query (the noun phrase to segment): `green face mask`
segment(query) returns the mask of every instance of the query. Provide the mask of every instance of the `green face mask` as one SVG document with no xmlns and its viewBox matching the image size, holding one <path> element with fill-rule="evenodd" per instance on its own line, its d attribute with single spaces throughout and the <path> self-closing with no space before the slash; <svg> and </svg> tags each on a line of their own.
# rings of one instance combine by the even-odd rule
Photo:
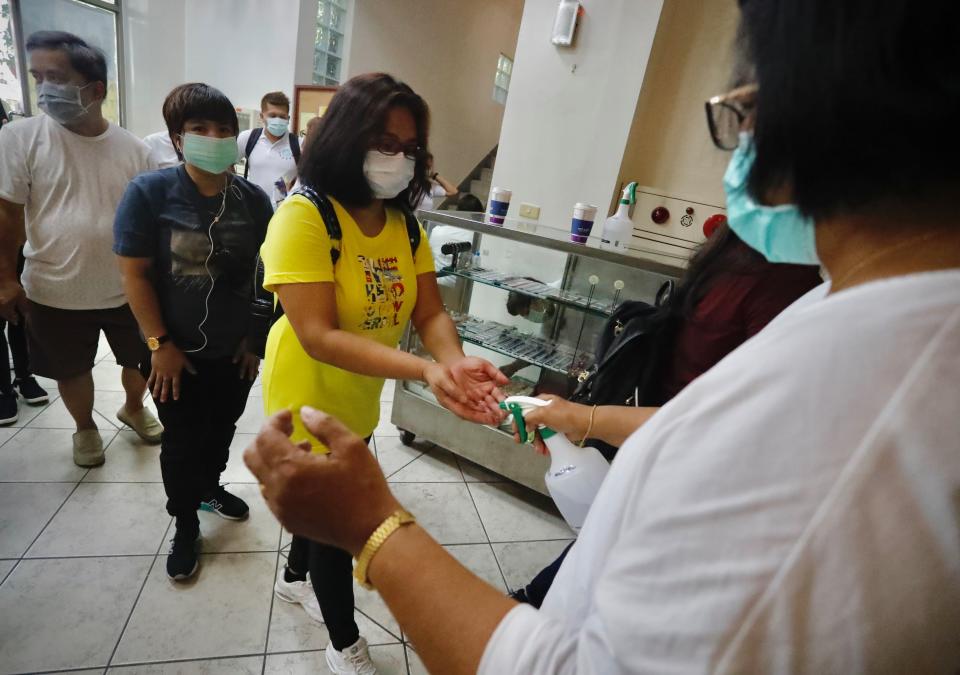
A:
<svg viewBox="0 0 960 675">
<path fill-rule="evenodd" d="M 236 137 L 217 138 L 190 133 L 182 135 L 183 143 L 182 152 L 185 162 L 211 174 L 219 174 L 224 172 L 237 161 L 238 151 Z"/>
</svg>

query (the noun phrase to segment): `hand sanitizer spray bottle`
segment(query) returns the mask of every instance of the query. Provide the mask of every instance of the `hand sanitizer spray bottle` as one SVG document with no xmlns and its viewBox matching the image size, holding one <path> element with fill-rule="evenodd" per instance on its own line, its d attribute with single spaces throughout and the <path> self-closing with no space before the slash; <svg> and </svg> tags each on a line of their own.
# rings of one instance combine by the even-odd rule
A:
<svg viewBox="0 0 960 675">
<path fill-rule="evenodd" d="M 604 222 L 601 243 L 601 248 L 609 250 L 626 251 L 633 234 L 633 223 L 629 214 L 630 206 L 636 202 L 636 194 L 637 182 L 630 182 L 623 190 L 617 211 Z"/>
<path fill-rule="evenodd" d="M 551 455 L 551 465 L 545 476 L 546 486 L 565 520 L 574 530 L 580 531 L 590 507 L 609 469 L 609 463 L 597 449 L 592 447 L 579 447 L 571 442 L 563 435 L 547 427 L 540 426 L 539 431 Z M 512 396 L 500 403 L 500 407 L 512 414 L 522 442 L 526 442 L 530 436 L 527 431 L 524 414 L 535 408 L 549 405 L 551 401 L 525 396 Z"/>
</svg>

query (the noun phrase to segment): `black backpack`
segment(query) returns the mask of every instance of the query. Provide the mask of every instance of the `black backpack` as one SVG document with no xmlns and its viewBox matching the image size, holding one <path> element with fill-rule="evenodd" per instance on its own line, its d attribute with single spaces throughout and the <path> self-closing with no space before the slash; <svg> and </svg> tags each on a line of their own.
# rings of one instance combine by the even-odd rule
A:
<svg viewBox="0 0 960 675">
<path fill-rule="evenodd" d="M 571 401 L 588 405 L 657 406 L 662 404 L 661 374 L 663 362 L 670 352 L 670 344 L 676 325 L 674 281 L 667 281 L 659 290 L 654 304 L 638 301 L 627 301 L 621 304 L 608 320 L 599 336 L 595 350 L 595 363 L 570 397 Z M 598 440 L 590 440 L 588 444 L 597 447 L 609 460 L 618 449 Z"/>
<path fill-rule="evenodd" d="M 255 330 L 256 337 L 250 336 L 249 341 L 252 352 L 264 359 L 266 337 L 270 327 L 283 316 L 284 311 L 278 297 L 274 303 L 274 295 L 263 288 L 265 270 L 262 261 L 258 258 L 252 311 L 253 323 L 266 324 L 266 330 Z M 314 205 L 322 219 L 331 242 L 330 256 L 334 267 L 340 258 L 340 246 L 342 238 L 342 230 L 335 210 L 328 197 L 305 185 L 301 185 L 291 194 L 298 194 L 306 198 Z M 421 241 L 421 231 L 419 222 L 411 210 L 402 207 L 411 252 L 415 256 Z"/>
<path fill-rule="evenodd" d="M 245 157 L 244 178 L 248 177 L 250 165 L 250 156 L 258 141 L 263 133 L 263 127 L 258 127 L 251 132 L 246 145 L 244 155 Z M 299 164 L 301 153 L 300 144 L 294 133 L 287 133 L 290 147 L 295 163 Z"/>
</svg>

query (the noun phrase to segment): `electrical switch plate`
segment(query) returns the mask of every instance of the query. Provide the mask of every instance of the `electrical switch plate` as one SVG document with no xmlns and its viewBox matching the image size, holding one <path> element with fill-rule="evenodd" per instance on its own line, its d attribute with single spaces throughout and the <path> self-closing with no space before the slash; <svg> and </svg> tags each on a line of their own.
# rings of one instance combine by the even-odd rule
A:
<svg viewBox="0 0 960 675">
<path fill-rule="evenodd" d="M 540 207 L 530 204 L 522 203 L 519 208 L 519 216 L 525 218 L 534 220 L 538 220 L 540 215 Z"/>
</svg>

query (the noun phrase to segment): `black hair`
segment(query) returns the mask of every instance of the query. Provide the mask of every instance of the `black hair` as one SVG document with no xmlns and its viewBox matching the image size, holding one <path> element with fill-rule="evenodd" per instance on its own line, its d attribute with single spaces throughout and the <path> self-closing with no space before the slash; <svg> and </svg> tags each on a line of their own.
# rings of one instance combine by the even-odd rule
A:
<svg viewBox="0 0 960 675">
<path fill-rule="evenodd" d="M 366 154 L 384 131 L 389 111 L 397 107 L 407 108 L 414 119 L 420 151 L 416 160 L 414 176 L 410 186 L 393 199 L 385 200 L 385 204 L 412 210 L 430 189 L 426 163 L 429 123 L 429 112 L 426 102 L 407 85 L 384 73 L 371 73 L 353 77 L 341 86 L 334 96 L 314 132 L 308 135 L 298 169 L 301 182 L 316 190 L 334 197 L 344 205 L 367 206 L 374 198 L 362 169 Z"/>
<path fill-rule="evenodd" d="M 203 83 L 187 83 L 175 87 L 167 96 L 162 107 L 162 113 L 172 142 L 179 157 L 180 153 L 175 137 L 182 134 L 185 123 L 191 119 L 205 119 L 230 126 L 235 136 L 239 134 L 239 124 L 235 108 L 228 98 L 218 89 Z"/>
<path fill-rule="evenodd" d="M 104 97 L 107 89 L 107 67 L 105 55 L 99 48 L 88 44 L 85 40 L 73 34 L 62 31 L 37 31 L 28 36 L 25 46 L 27 53 L 36 49 L 59 50 L 67 54 L 71 67 L 79 73 L 89 82 L 100 82 L 104 84 Z"/>
<path fill-rule="evenodd" d="M 946 207 L 960 192 L 960 54 L 960 1 L 946 0 L 741 0 L 740 51 L 756 74 L 758 86 L 754 135 L 757 156 L 749 180 L 749 192 L 759 200 L 785 187 L 801 211 L 819 220 L 837 214 L 883 214 L 895 218 L 919 208 Z"/>
<path fill-rule="evenodd" d="M 677 289 L 677 295 L 671 301 L 671 307 L 683 317 L 689 319 L 694 315 L 696 307 L 714 285 L 719 277 L 729 275 L 748 275 L 761 273 L 770 269 L 771 265 L 762 255 L 743 243 L 724 222 L 715 229 L 709 238 L 702 243 L 691 258 Z"/>
</svg>

